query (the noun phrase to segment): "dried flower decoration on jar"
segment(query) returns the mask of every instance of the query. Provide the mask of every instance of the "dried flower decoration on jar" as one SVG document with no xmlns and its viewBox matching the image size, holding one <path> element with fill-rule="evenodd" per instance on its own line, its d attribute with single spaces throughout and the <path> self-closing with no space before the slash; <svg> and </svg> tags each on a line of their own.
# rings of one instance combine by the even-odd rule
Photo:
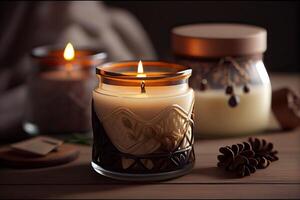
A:
<svg viewBox="0 0 300 200">
<path fill-rule="evenodd" d="M 142 181 L 145 180 L 159 180 L 173 178 L 184 174 L 191 170 L 194 164 L 195 158 L 193 147 L 193 118 L 194 92 L 188 85 L 188 79 L 191 75 L 191 69 L 184 66 L 170 63 L 151 61 L 140 62 L 134 61 L 109 63 L 98 67 L 96 72 L 99 79 L 99 84 L 93 93 L 93 98 L 92 115 L 94 142 L 93 146 L 92 165 L 97 172 L 106 176 L 117 179 Z"/>
<path fill-rule="evenodd" d="M 269 117 L 271 98 L 271 87 L 268 75 L 263 63 L 263 53 L 266 49 L 266 30 L 262 28 L 254 26 L 237 24 L 195 24 L 176 27 L 172 30 L 172 49 L 177 62 L 188 66 L 193 69 L 193 75 L 190 80 L 190 84 L 195 92 L 195 132 L 199 135 L 207 137 L 243 134 L 247 134 L 263 130 L 267 125 Z"/>
</svg>

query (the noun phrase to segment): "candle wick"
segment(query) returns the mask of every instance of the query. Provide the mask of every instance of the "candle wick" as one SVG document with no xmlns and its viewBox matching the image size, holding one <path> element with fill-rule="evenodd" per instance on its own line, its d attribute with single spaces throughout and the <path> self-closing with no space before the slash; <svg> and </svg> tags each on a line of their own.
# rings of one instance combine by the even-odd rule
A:
<svg viewBox="0 0 300 200">
<path fill-rule="evenodd" d="M 145 82 L 143 80 L 141 83 L 141 93 L 146 93 L 145 84 Z"/>
</svg>

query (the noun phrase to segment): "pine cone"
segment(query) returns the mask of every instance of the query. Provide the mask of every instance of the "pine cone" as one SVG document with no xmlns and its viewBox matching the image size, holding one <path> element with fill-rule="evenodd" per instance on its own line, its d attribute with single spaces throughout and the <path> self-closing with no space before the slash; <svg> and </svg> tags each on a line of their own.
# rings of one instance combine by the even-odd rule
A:
<svg viewBox="0 0 300 200">
<path fill-rule="evenodd" d="M 250 143 L 252 148 L 255 153 L 255 158 L 258 162 L 257 168 L 262 169 L 263 169 L 269 166 L 271 162 L 278 160 L 278 157 L 275 155 L 279 152 L 273 150 L 273 144 L 268 142 L 265 142 L 267 141 L 263 139 L 261 140 L 257 138 L 253 138 L 251 136 L 248 140 Z"/>
<path fill-rule="evenodd" d="M 252 149 L 250 144 L 247 142 L 243 142 L 243 144 L 237 144 L 230 146 L 222 147 L 218 150 L 224 155 L 218 155 L 218 167 L 223 168 L 228 171 L 231 171 L 236 172 L 237 175 L 241 177 L 248 176 L 256 171 L 256 167 L 258 164 L 257 160 L 254 158 L 255 154 L 255 153 Z"/>
</svg>

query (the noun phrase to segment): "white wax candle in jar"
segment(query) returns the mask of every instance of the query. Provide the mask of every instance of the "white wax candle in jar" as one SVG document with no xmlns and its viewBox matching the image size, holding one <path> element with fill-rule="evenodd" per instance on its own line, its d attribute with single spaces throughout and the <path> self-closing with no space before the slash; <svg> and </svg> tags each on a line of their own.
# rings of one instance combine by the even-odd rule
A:
<svg viewBox="0 0 300 200">
<path fill-rule="evenodd" d="M 73 46 L 69 43 L 64 50 L 58 47 L 39 47 L 34 49 L 32 53 L 33 60 L 36 62 L 32 75 L 28 80 L 28 104 L 26 112 L 26 119 L 24 125 L 25 131 L 31 134 L 42 133 L 50 134 L 55 133 L 84 132 L 90 131 L 91 127 L 90 111 L 91 93 L 96 84 L 96 81 L 93 74 L 93 70 L 95 66 L 103 62 L 106 57 L 106 53 L 96 53 L 96 50 L 86 49 L 74 50 Z"/>
<path fill-rule="evenodd" d="M 179 65 L 161 62 L 143 62 L 128 62 L 110 63 L 97 68 L 97 75 L 99 79 L 99 84 L 93 93 L 93 127 L 94 135 L 93 158 L 92 164 L 95 170 L 102 174 L 119 179 L 163 179 L 173 177 L 186 172 L 191 168 L 194 162 L 194 155 L 192 147 L 193 139 L 192 129 L 193 125 L 192 115 L 194 100 L 194 94 L 192 89 L 188 85 L 188 79 L 191 74 L 191 70 L 183 66 Z"/>
<path fill-rule="evenodd" d="M 266 50 L 267 46 L 267 32 L 264 28 L 250 25 L 236 24 L 206 24 L 194 24 L 175 27 L 172 31 L 172 49 L 177 62 L 188 66 L 193 69 L 193 75 L 190 79 L 190 84 L 195 92 L 195 136 L 201 138 L 213 138 L 238 136 L 255 134 L 264 131 L 268 126 L 271 107 L 271 84 L 265 67 L 263 61 L 263 54 Z"/>
</svg>

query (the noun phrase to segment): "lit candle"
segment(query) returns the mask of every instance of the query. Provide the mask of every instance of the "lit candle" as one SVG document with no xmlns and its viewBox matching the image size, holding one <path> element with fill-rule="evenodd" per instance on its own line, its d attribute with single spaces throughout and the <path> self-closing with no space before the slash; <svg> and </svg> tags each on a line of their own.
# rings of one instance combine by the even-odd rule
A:
<svg viewBox="0 0 300 200">
<path fill-rule="evenodd" d="M 65 48 L 64 50 L 64 54 L 63 55 L 65 60 L 70 61 L 74 59 L 75 55 L 75 51 L 73 45 L 70 43 L 68 43 Z"/>
<path fill-rule="evenodd" d="M 194 160 L 193 147 L 192 149 L 193 137 L 192 128 L 193 124 L 192 115 L 194 99 L 194 94 L 192 89 L 188 85 L 188 79 L 191 74 L 191 70 L 183 66 L 174 64 L 159 62 L 143 62 L 123 62 L 103 65 L 97 68 L 97 73 L 99 80 L 99 84 L 93 93 L 93 125 L 94 137 L 93 164 L 94 169 L 101 173 L 112 177 L 124 179 L 141 179 L 145 178 L 145 174 L 152 179 L 164 179 L 169 172 L 173 172 L 173 177 L 188 171 L 193 166 Z M 158 154 L 161 154 L 160 160 L 154 156 Z"/>
<path fill-rule="evenodd" d="M 68 43 L 65 48 L 64 50 L 64 54 L 63 55 L 65 60 L 68 61 L 72 61 L 75 57 L 75 51 L 72 44 L 70 43 Z M 70 76 L 71 76 L 71 74 L 73 70 L 73 66 L 71 62 L 67 63 L 66 62 L 65 68 L 67 72 L 67 75 Z"/>
<path fill-rule="evenodd" d="M 37 64 L 34 68 L 36 71 L 28 81 L 28 104 L 24 126 L 25 130 L 30 133 L 55 133 L 78 132 L 85 132 L 91 130 L 90 115 L 90 111 L 91 93 L 96 84 L 93 72 L 95 65 L 102 63 L 106 56 L 104 53 L 96 53 L 96 51 L 88 49 L 83 49 L 75 51 L 71 43 L 68 43 L 63 51 L 62 48 L 40 47 L 33 50 L 32 55 Z"/>
<path fill-rule="evenodd" d="M 142 66 L 142 61 L 140 60 L 138 64 L 137 77 L 146 77 L 146 74 L 144 74 L 143 65 Z"/>
</svg>

